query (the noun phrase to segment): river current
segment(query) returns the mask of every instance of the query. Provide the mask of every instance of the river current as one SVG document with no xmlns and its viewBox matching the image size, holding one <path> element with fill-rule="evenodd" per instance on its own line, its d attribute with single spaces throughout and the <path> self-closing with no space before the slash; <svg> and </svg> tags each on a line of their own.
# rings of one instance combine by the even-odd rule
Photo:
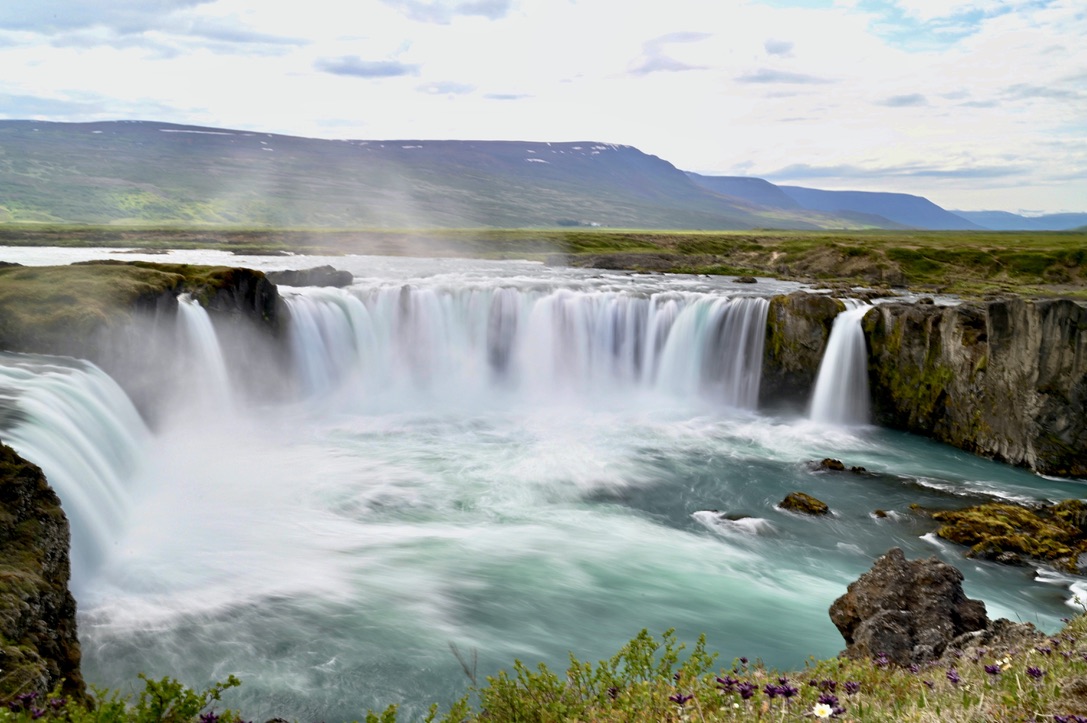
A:
<svg viewBox="0 0 1087 723">
<path fill-rule="evenodd" d="M 1080 583 L 1049 572 L 973 561 L 931 535 L 932 524 L 909 507 L 953 508 L 986 499 L 1053 500 L 1083 496 L 1082 483 L 1044 478 L 921 439 L 863 424 L 864 404 L 822 400 L 813 420 L 808 399 L 795 400 L 793 412 L 766 413 L 757 404 L 765 298 L 798 286 L 765 280 L 752 287 L 709 278 L 550 269 L 533 263 L 355 257 L 239 257 L 210 250 L 143 256 L 98 249 L 1 249 L 2 259 L 37 265 L 106 257 L 299 269 L 327 262 L 357 275 L 350 289 L 282 289 L 292 316 L 290 396 L 270 401 L 238 392 L 248 370 L 217 346 L 216 331 L 198 304 L 181 304 L 189 375 L 161 383 L 188 385 L 153 429 L 145 427 L 118 386 L 89 364 L 41 357 L 0 356 L 0 387 L 8 414 L 0 415 L 0 437 L 46 470 L 73 522 L 76 593 L 86 678 L 93 684 L 134 689 L 138 672 L 200 686 L 235 673 L 244 683 L 227 701 L 250 719 L 350 720 L 393 702 L 409 717 L 463 694 L 469 683 L 454 650 L 484 678 L 518 659 L 563 667 L 570 651 L 584 660 L 608 657 L 644 627 L 656 635 L 671 627 L 688 643 L 704 632 L 711 650 L 791 668 L 838 652 L 844 643 L 827 616 L 828 605 L 887 548 L 902 546 L 909 557 L 936 555 L 963 570 L 967 595 L 985 600 L 990 614 L 1056 628 Z M 791 491 L 806 491 L 830 504 L 832 516 L 810 519 L 780 510 L 778 503 Z M 811 464 L 828 456 L 868 469 L 865 475 L 825 473 Z"/>
</svg>

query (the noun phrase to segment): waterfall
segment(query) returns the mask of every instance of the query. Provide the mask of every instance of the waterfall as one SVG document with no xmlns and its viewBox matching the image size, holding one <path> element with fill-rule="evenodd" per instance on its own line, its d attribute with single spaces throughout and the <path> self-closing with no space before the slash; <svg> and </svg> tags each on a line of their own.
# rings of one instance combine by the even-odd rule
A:
<svg viewBox="0 0 1087 723">
<path fill-rule="evenodd" d="M 72 526 L 72 579 L 77 589 L 105 558 L 125 524 L 129 496 L 124 484 L 138 467 L 150 434 L 125 393 L 111 378 L 94 365 L 72 359 L 2 353 L 0 357 L 0 436 L 22 456 L 41 467 L 52 487 L 57 491 Z"/>
<path fill-rule="evenodd" d="M 818 374 L 812 399 L 810 418 L 815 421 L 836 424 L 866 424 L 869 420 L 869 394 L 867 372 L 867 354 L 861 321 L 871 306 L 847 301 L 850 307 L 835 318 Z"/>
<path fill-rule="evenodd" d="M 502 390 L 544 399 L 554 395 L 642 389 L 671 395 L 709 397 L 727 406 L 749 409 L 757 402 L 768 300 L 757 297 L 672 292 L 640 296 L 611 291 L 540 290 L 508 288 L 446 290 L 403 287 L 373 289 L 293 289 L 284 291 L 291 317 L 291 346 L 299 386 L 306 395 L 353 389 L 362 395 L 387 392 L 460 396 L 466 398 Z"/>
<path fill-rule="evenodd" d="M 188 382 L 186 386 L 189 398 L 194 399 L 206 409 L 230 410 L 233 391 L 224 357 L 211 321 L 205 309 L 187 293 L 178 297 L 178 313 L 179 327 L 182 338 L 181 348 L 188 356 L 185 373 Z"/>
</svg>

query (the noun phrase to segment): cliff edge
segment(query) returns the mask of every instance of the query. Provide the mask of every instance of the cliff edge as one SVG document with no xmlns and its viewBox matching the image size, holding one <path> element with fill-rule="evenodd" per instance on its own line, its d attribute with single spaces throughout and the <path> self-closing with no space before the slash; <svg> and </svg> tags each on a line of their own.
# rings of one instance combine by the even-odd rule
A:
<svg viewBox="0 0 1087 723">
<path fill-rule="evenodd" d="M 70 698 L 81 700 L 87 696 L 80 669 L 81 652 L 76 633 L 76 604 L 68 589 L 70 528 L 57 496 L 48 485 L 40 469 L 19 457 L 11 448 L 0 443 L 0 699 L 10 699 L 19 694 L 33 692 L 45 695 L 59 686 L 62 693 Z"/>
</svg>

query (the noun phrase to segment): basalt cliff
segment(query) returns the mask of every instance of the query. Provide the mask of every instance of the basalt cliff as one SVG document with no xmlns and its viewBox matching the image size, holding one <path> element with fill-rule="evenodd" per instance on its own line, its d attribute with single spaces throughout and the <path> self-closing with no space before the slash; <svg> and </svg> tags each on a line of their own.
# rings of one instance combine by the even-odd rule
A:
<svg viewBox="0 0 1087 723">
<path fill-rule="evenodd" d="M 1010 299 L 949 307 L 915 304 L 889 304 L 877 306 L 866 315 L 863 322 L 869 350 L 869 377 L 875 423 L 925 435 L 974 453 L 1047 474 L 1087 478 L 1087 308 L 1068 300 L 1037 300 Z"/>
</svg>

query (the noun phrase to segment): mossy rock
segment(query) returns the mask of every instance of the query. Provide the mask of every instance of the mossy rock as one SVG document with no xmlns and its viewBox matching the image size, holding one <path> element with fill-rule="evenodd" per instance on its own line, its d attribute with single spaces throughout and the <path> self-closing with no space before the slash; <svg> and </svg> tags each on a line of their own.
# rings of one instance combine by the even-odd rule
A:
<svg viewBox="0 0 1087 723">
<path fill-rule="evenodd" d="M 1087 549 L 1087 540 L 1081 527 L 1085 505 L 1077 500 L 1069 500 L 1053 506 L 1033 509 L 1006 503 L 989 503 L 954 511 L 942 511 L 933 514 L 934 519 L 944 523 L 937 531 L 937 535 L 950 541 L 969 547 L 968 557 L 1010 562 L 1021 556 L 1051 562 L 1072 571 L 1072 562 L 1079 553 Z"/>
<path fill-rule="evenodd" d="M 782 509 L 798 513 L 816 516 L 830 514 L 830 509 L 828 505 L 820 500 L 812 496 L 802 492 L 792 492 L 785 497 L 779 505 Z"/>
</svg>

